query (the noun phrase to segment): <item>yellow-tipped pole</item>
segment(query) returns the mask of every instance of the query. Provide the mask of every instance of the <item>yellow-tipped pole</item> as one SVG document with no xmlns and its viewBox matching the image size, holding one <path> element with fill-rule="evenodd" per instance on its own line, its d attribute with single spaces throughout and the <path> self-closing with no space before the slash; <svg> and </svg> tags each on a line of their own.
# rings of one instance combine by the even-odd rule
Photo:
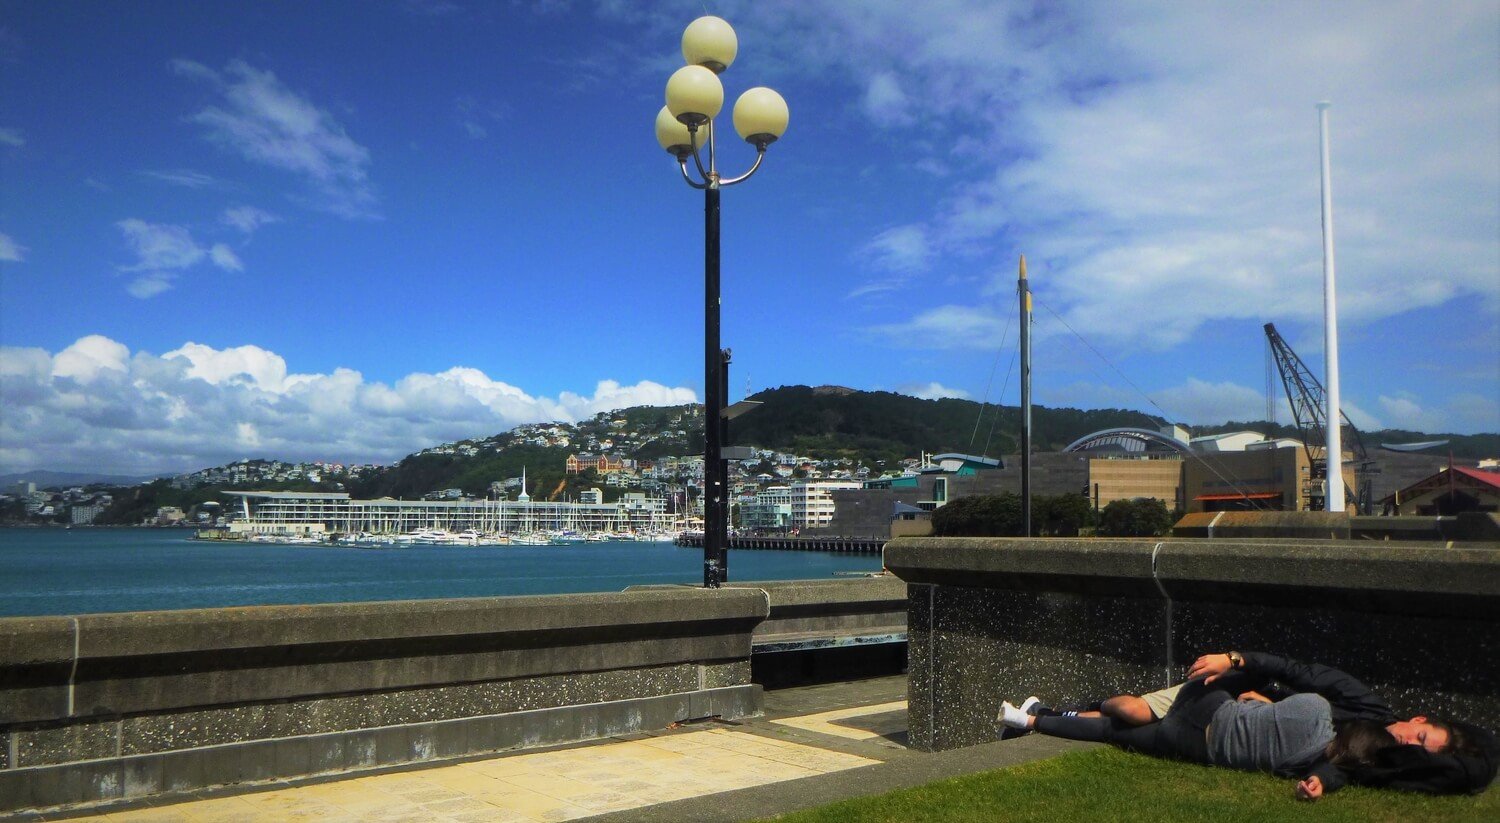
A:
<svg viewBox="0 0 1500 823">
<path fill-rule="evenodd" d="M 1019 266 L 1018 291 L 1020 314 L 1021 400 L 1022 410 L 1020 450 L 1021 454 L 1021 488 L 1023 523 L 1023 536 L 1031 537 L 1031 506 L 1030 477 L 1031 455 L 1031 352 L 1030 347 L 1031 299 L 1024 255 L 1021 255 Z"/>
</svg>

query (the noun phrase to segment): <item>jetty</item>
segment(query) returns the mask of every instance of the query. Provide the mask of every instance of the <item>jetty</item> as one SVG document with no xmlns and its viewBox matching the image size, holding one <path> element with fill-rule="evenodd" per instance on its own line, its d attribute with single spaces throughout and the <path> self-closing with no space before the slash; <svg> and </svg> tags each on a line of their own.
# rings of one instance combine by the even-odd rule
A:
<svg viewBox="0 0 1500 823">
<path fill-rule="evenodd" d="M 887 539 L 881 538 L 828 536 L 731 536 L 728 541 L 728 549 L 766 550 L 790 550 L 852 553 L 865 554 L 881 554 Z M 681 534 L 674 542 L 681 547 L 702 548 L 704 538 L 702 532 Z"/>
</svg>

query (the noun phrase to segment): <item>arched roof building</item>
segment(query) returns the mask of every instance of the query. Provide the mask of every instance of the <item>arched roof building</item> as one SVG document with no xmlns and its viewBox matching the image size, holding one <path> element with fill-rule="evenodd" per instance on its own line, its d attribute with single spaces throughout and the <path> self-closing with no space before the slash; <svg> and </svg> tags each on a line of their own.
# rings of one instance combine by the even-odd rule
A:
<svg viewBox="0 0 1500 823">
<path fill-rule="evenodd" d="M 1078 439 L 1064 448 L 1063 452 L 1123 453 L 1135 456 L 1148 456 L 1152 454 L 1188 454 L 1191 450 L 1189 444 L 1175 437 L 1149 429 L 1133 427 L 1122 427 L 1097 431 Z"/>
</svg>

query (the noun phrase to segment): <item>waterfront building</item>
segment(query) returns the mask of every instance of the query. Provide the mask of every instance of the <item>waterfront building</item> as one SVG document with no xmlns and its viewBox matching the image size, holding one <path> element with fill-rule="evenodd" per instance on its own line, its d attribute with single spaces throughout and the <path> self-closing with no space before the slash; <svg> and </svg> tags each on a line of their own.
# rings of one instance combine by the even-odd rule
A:
<svg viewBox="0 0 1500 823">
<path fill-rule="evenodd" d="M 793 483 L 790 488 L 792 526 L 801 529 L 826 527 L 832 522 L 836 508 L 833 496 L 833 491 L 861 489 L 863 484 L 855 481 L 825 480 L 800 480 Z"/>
<path fill-rule="evenodd" d="M 79 504 L 71 507 L 70 512 L 70 522 L 74 525 L 85 525 L 92 524 L 94 520 L 104 509 L 103 505 L 91 504 Z"/>
<path fill-rule="evenodd" d="M 753 531 L 778 531 L 788 529 L 792 524 L 792 496 L 790 486 L 772 486 L 761 490 L 750 500 L 740 503 L 740 521 L 742 528 Z"/>
<path fill-rule="evenodd" d="M 1390 514 L 1428 516 L 1453 515 L 1465 512 L 1500 512 L 1500 474 L 1495 471 L 1461 466 L 1451 466 L 1399 490 L 1381 501 L 1381 510 Z"/>
<path fill-rule="evenodd" d="M 239 499 L 239 510 L 230 531 L 241 534 L 357 534 L 361 532 L 392 535 L 433 528 L 456 532 L 471 529 L 487 533 L 516 533 L 543 530 L 573 530 L 581 532 L 666 532 L 672 524 L 665 500 L 638 493 L 625 494 L 617 503 L 540 502 L 525 498 L 517 501 L 495 500 L 359 500 L 342 493 L 249 491 L 226 491 Z"/>
</svg>

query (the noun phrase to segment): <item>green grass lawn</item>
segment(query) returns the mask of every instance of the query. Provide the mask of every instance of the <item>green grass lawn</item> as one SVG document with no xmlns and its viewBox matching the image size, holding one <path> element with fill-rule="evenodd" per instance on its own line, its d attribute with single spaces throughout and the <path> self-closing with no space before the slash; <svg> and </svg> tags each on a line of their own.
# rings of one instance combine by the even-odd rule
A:
<svg viewBox="0 0 1500 823">
<path fill-rule="evenodd" d="M 1007 769 L 965 776 L 878 796 L 844 801 L 824 807 L 774 818 L 791 823 L 832 823 L 942 821 L 1193 821 L 1350 821 L 1401 821 L 1500 821 L 1500 791 L 1492 790 L 1481 796 L 1441 797 L 1350 787 L 1313 803 L 1293 799 L 1293 780 L 1156 759 L 1102 747 Z"/>
</svg>

